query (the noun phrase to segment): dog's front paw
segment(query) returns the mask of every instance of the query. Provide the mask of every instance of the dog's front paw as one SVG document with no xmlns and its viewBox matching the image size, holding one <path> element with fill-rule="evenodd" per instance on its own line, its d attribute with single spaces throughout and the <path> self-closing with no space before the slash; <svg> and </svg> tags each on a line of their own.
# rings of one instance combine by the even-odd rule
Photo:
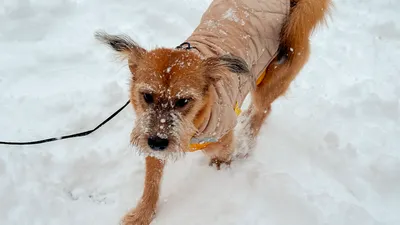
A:
<svg viewBox="0 0 400 225">
<path fill-rule="evenodd" d="M 211 158 L 209 164 L 209 166 L 213 166 L 215 165 L 218 171 L 219 170 L 221 169 L 221 165 L 226 164 L 224 165 L 230 166 L 230 165 L 232 161 L 233 160 L 222 160 L 218 158 L 214 157 L 215 158 Z"/>
<path fill-rule="evenodd" d="M 151 210 L 147 210 L 143 208 L 139 207 L 138 207 L 125 215 L 121 222 L 122 222 L 121 225 L 149 225 L 151 222 L 154 215 L 154 212 Z"/>
</svg>

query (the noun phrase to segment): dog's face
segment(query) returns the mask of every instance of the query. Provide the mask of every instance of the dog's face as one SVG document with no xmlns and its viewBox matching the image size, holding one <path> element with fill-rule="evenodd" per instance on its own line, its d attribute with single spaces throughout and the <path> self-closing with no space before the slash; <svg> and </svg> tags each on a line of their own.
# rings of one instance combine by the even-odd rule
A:
<svg viewBox="0 0 400 225">
<path fill-rule="evenodd" d="M 103 33 L 97 33 L 96 38 L 111 46 L 115 50 L 128 60 L 130 70 L 132 74 L 130 94 L 131 102 L 137 115 L 135 126 L 131 134 L 131 143 L 136 146 L 140 152 L 162 158 L 174 158 L 189 150 L 190 140 L 197 130 L 197 126 L 201 124 L 204 115 L 214 103 L 209 94 L 209 87 L 228 73 L 247 73 L 248 69 L 245 62 L 239 58 L 231 56 L 214 57 L 203 60 L 196 54 L 190 51 L 160 48 L 150 51 L 146 51 L 126 36 L 116 36 Z"/>
<path fill-rule="evenodd" d="M 133 72 L 133 78 L 131 84 L 131 100 L 137 115 L 137 120 L 131 136 L 132 143 L 137 146 L 143 152 L 159 156 L 175 156 L 188 150 L 190 138 L 196 133 L 196 127 L 194 121 L 202 108 L 207 104 L 208 95 L 208 87 L 212 80 L 202 74 L 202 62 L 194 53 L 183 50 L 179 51 L 167 49 L 157 49 L 146 53 L 137 61 L 136 68 L 132 68 Z"/>
</svg>

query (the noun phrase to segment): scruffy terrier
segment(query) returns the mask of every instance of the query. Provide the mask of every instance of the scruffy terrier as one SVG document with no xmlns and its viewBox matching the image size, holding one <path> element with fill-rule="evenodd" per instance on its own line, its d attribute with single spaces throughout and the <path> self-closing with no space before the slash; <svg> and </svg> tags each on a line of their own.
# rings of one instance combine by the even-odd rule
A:
<svg viewBox="0 0 400 225">
<path fill-rule="evenodd" d="M 136 208 L 127 214 L 123 220 L 123 225 L 149 225 L 154 215 L 159 195 L 160 183 L 165 162 L 169 159 L 175 159 L 187 152 L 201 150 L 210 157 L 210 165 L 214 165 L 219 169 L 221 164 L 229 164 L 235 155 L 234 149 L 243 147 L 235 145 L 234 129 L 237 123 L 237 117 L 241 112 L 240 108 L 246 96 L 251 93 L 251 106 L 240 116 L 247 119 L 242 121 L 242 133 L 253 143 L 259 132 L 260 128 L 270 111 L 272 102 L 284 93 L 309 58 L 309 38 L 313 30 L 319 22 L 323 21 L 331 0 L 214 0 L 202 18 L 200 24 L 188 39 L 175 49 L 159 48 L 149 51 L 145 50 L 127 36 L 121 35 L 110 35 L 103 32 L 96 33 L 96 38 L 110 46 L 128 61 L 132 77 L 130 87 L 130 100 L 137 115 L 136 124 L 131 135 L 131 143 L 142 153 L 146 154 L 146 172 L 143 196 Z"/>
</svg>

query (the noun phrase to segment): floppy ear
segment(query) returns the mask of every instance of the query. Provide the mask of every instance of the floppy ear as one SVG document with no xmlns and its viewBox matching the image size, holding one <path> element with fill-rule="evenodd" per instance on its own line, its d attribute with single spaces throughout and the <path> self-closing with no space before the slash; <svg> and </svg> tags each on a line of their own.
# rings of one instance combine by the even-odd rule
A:
<svg viewBox="0 0 400 225">
<path fill-rule="evenodd" d="M 99 31 L 95 33 L 95 38 L 103 43 L 108 45 L 120 54 L 121 57 L 128 60 L 129 67 L 132 73 L 135 73 L 137 67 L 137 63 L 143 56 L 146 52 L 146 50 L 141 47 L 134 41 L 129 37 L 125 35 L 111 35 L 107 33 L 102 31 Z"/>
<path fill-rule="evenodd" d="M 227 70 L 234 73 L 239 74 L 247 74 L 250 72 L 247 63 L 241 58 L 236 56 L 230 55 L 222 55 L 224 56 L 217 57 L 213 57 L 207 58 L 204 62 L 205 71 L 207 75 L 211 80 L 216 81 L 220 80 L 223 73 L 223 72 Z"/>
</svg>

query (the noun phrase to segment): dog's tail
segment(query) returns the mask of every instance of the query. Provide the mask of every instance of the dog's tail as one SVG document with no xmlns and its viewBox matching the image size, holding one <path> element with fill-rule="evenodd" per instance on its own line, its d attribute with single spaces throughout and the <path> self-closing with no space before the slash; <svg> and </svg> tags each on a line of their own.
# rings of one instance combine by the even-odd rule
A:
<svg viewBox="0 0 400 225">
<path fill-rule="evenodd" d="M 310 35 L 315 28 L 320 22 L 324 22 L 325 15 L 329 9 L 331 4 L 331 0 L 290 0 L 290 14 L 287 19 L 282 29 L 281 34 L 281 40 L 280 47 L 278 55 L 278 61 L 285 60 L 283 61 L 289 60 L 289 63 L 295 54 L 301 54 L 302 50 L 306 47 L 308 47 L 308 39 Z"/>
</svg>

